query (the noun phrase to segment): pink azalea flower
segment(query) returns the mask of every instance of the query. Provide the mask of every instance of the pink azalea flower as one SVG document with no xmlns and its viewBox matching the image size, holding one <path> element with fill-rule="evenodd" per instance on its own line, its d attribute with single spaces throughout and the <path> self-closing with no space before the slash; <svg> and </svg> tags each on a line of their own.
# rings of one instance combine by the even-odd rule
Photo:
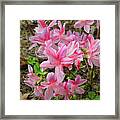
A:
<svg viewBox="0 0 120 120">
<path fill-rule="evenodd" d="M 87 82 L 87 80 L 85 79 L 81 79 L 81 78 L 78 74 L 75 79 L 76 80 L 69 80 L 69 82 L 71 85 L 71 91 L 74 95 L 74 91 L 75 92 L 79 94 L 84 94 L 85 90 L 84 92 L 84 89 L 80 88 L 80 84 L 81 85 Z"/>
<path fill-rule="evenodd" d="M 67 81 L 63 83 L 64 89 L 65 89 L 64 98 L 66 100 L 68 100 L 70 95 L 72 95 L 71 91 L 71 87 L 69 82 Z"/>
<path fill-rule="evenodd" d="M 73 62 L 71 58 L 67 57 L 67 46 L 63 44 L 60 46 L 58 46 L 58 50 L 56 50 L 51 47 L 48 48 L 48 46 L 45 50 L 45 53 L 48 58 L 48 59 L 47 61 L 43 61 L 40 66 L 40 67 L 44 69 L 47 68 L 55 68 L 55 74 L 57 78 L 57 79 L 59 82 L 63 81 L 64 77 L 63 66 L 65 66 L 72 65 L 73 63 Z"/>
<path fill-rule="evenodd" d="M 84 27 L 85 32 L 89 33 L 90 29 L 90 24 L 91 26 L 94 22 L 94 20 L 80 20 L 76 22 L 74 26 L 76 28 L 80 28 Z"/>
<path fill-rule="evenodd" d="M 56 96 L 62 95 L 63 96 L 65 100 L 69 100 L 69 98 L 72 94 L 73 95 L 71 91 L 71 87 L 70 89 L 71 86 L 69 82 L 67 81 L 63 82 L 58 84 L 58 88 L 56 89 L 55 90 L 55 96 Z"/>
<path fill-rule="evenodd" d="M 82 51 L 81 52 L 79 42 L 73 41 L 69 43 L 68 46 L 68 50 L 67 48 L 68 52 L 67 50 L 67 56 L 73 59 L 74 62 L 75 60 L 75 65 L 77 68 L 78 71 L 80 68 L 80 64 L 83 59 L 83 55 L 84 55 Z"/>
<path fill-rule="evenodd" d="M 27 73 L 28 79 L 24 81 L 26 85 L 27 85 L 33 88 L 34 86 L 35 88 L 35 83 L 39 80 L 41 79 L 39 77 L 34 74 L 36 73 L 33 73 L 33 70 L 31 66 L 29 64 L 28 66 L 28 73 L 29 71 L 28 75 Z"/>
<path fill-rule="evenodd" d="M 73 34 L 69 34 L 65 35 L 65 25 L 66 23 L 63 24 L 63 27 L 61 21 L 58 21 L 58 25 L 59 29 L 57 28 L 51 31 L 52 36 L 52 40 L 56 42 L 62 42 L 66 44 L 67 44 L 71 41 L 73 40 L 74 36 Z"/>
<path fill-rule="evenodd" d="M 89 35 L 88 38 L 88 48 L 87 46 L 88 50 L 87 54 L 88 56 L 88 63 L 92 68 L 94 63 L 94 65 L 99 67 L 100 65 L 100 60 L 99 62 L 100 57 L 99 59 L 100 53 L 100 40 L 96 39 L 95 41 L 94 38 L 92 35 Z"/>
<path fill-rule="evenodd" d="M 40 26 L 36 27 L 35 32 L 36 30 L 36 34 L 34 36 L 30 37 L 31 44 L 32 43 L 34 43 L 30 46 L 29 50 L 33 49 L 31 48 L 38 46 L 36 45 L 40 45 L 40 49 L 39 47 L 38 51 L 36 51 L 36 55 L 42 57 L 44 57 L 43 53 L 45 46 L 45 42 L 49 40 L 51 40 L 50 27 L 53 27 L 56 23 L 56 22 L 54 19 L 49 25 L 48 27 L 44 20 L 38 20 L 39 25 Z"/>
<path fill-rule="evenodd" d="M 46 82 L 42 82 L 41 85 L 44 87 L 42 88 L 46 88 L 44 96 L 44 99 L 47 100 L 51 99 L 54 95 L 54 89 L 60 89 L 58 88 L 57 87 L 57 79 L 54 73 L 52 71 L 50 74 L 49 72 L 46 78 L 47 81 Z"/>
</svg>

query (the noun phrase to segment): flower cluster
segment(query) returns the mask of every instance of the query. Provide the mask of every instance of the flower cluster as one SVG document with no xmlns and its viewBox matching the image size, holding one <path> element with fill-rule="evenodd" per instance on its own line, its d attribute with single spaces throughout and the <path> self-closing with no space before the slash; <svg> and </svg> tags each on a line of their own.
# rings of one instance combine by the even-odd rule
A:
<svg viewBox="0 0 120 120">
<path fill-rule="evenodd" d="M 53 72 L 49 72 L 46 77 L 46 80 L 39 83 L 41 84 L 37 85 L 36 86 L 36 82 L 40 80 L 40 77 L 39 77 L 35 74 L 33 69 L 31 65 L 28 65 L 28 69 L 29 73 L 28 74 L 28 79 L 24 82 L 30 87 L 34 88 L 34 94 L 42 99 L 48 100 L 53 98 L 54 97 L 61 96 L 65 99 L 68 99 L 76 93 L 77 94 L 84 94 L 85 90 L 81 87 L 79 86 L 87 82 L 87 80 L 86 79 L 82 79 L 80 75 L 76 75 L 74 80 L 70 80 L 72 79 L 66 79 L 65 76 L 66 75 L 64 69 L 66 68 L 70 71 L 72 70 L 73 66 L 77 69 L 75 70 L 80 70 L 80 66 L 82 61 L 86 59 L 88 64 L 92 69 L 94 65 L 99 67 L 100 63 L 99 59 L 100 53 L 100 40 L 98 39 L 94 39 L 94 36 L 90 33 L 91 31 L 91 25 L 95 24 L 95 21 L 97 25 L 99 21 L 89 20 L 80 20 L 75 22 L 74 27 L 76 29 L 80 29 L 81 31 L 82 32 L 71 31 L 67 31 L 66 32 L 65 27 L 67 23 L 62 24 L 60 20 L 53 20 L 48 26 L 44 20 L 38 20 L 38 27 L 35 28 L 35 35 L 29 38 L 32 44 L 29 49 L 30 50 L 34 47 L 38 46 L 38 50 L 36 51 L 35 52 L 36 56 L 43 59 L 43 63 L 40 63 L 40 67 L 43 71 L 47 70 L 51 70 Z"/>
</svg>

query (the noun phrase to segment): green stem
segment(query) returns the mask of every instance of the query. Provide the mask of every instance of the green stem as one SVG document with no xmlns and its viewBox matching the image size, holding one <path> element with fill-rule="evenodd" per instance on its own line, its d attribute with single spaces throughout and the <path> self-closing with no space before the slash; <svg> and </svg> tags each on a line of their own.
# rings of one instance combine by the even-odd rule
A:
<svg viewBox="0 0 120 120">
<path fill-rule="evenodd" d="M 90 84 L 91 88 L 90 88 L 92 91 L 92 79 L 93 69 L 90 69 L 87 63 L 86 59 L 85 58 L 85 63 L 87 67 L 88 71 L 89 73 L 90 71 L 90 78 L 89 76 Z"/>
<path fill-rule="evenodd" d="M 85 63 L 87 67 L 88 71 L 89 71 L 89 67 L 85 58 Z"/>
</svg>

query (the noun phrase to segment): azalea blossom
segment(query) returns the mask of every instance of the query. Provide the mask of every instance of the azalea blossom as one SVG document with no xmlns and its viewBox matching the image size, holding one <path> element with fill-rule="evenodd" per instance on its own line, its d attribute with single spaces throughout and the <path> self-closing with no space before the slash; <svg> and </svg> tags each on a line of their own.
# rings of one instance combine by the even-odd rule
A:
<svg viewBox="0 0 120 120">
<path fill-rule="evenodd" d="M 73 34 L 69 34 L 65 35 L 65 27 L 66 23 L 65 23 L 62 25 L 61 21 L 57 21 L 58 25 L 59 28 L 56 28 L 51 31 L 51 33 L 52 37 L 51 37 L 53 41 L 57 42 L 61 42 L 67 44 L 71 41 L 73 40 L 74 36 Z"/>
<path fill-rule="evenodd" d="M 67 46 L 63 44 L 60 46 L 59 45 L 58 51 L 57 51 L 51 47 L 45 49 L 45 53 L 48 58 L 48 59 L 47 61 L 43 61 L 40 65 L 40 67 L 44 69 L 47 68 L 55 68 L 55 72 L 57 79 L 60 83 L 60 81 L 63 81 L 64 77 L 63 66 L 68 66 L 73 64 L 72 58 L 69 58 L 67 55 Z"/>
<path fill-rule="evenodd" d="M 88 48 L 87 46 L 88 50 L 87 52 L 88 58 L 88 63 L 92 68 L 94 63 L 94 65 L 99 67 L 100 65 L 100 56 L 99 58 L 100 54 L 100 40 L 96 39 L 95 41 L 94 38 L 92 35 L 89 35 L 88 38 Z"/>
<path fill-rule="evenodd" d="M 44 87 L 42 88 L 46 88 L 44 96 L 44 99 L 47 100 L 51 99 L 54 95 L 54 89 L 57 89 L 57 83 L 58 85 L 57 80 L 57 79 L 54 73 L 52 71 L 50 74 L 49 72 L 46 78 L 47 81 L 46 82 L 42 82 L 41 85 Z"/>
<path fill-rule="evenodd" d="M 80 20 L 76 22 L 74 26 L 76 28 L 82 28 L 83 27 L 85 31 L 85 32 L 89 33 L 90 29 L 90 24 L 91 26 L 94 22 L 94 20 Z"/>
<path fill-rule="evenodd" d="M 84 94 L 84 92 L 86 91 L 79 86 L 87 82 L 87 80 L 85 79 L 81 79 L 81 78 L 78 74 L 75 79 L 76 80 L 69 80 L 69 83 L 72 83 L 70 84 L 71 86 L 71 92 L 74 93 L 75 92 L 79 94 Z"/>
<path fill-rule="evenodd" d="M 37 46 L 38 44 L 40 46 L 38 50 L 37 52 L 36 50 L 36 55 L 41 56 L 39 57 L 44 57 L 43 51 L 44 51 L 45 46 L 45 42 L 49 40 L 51 40 L 50 28 L 54 26 L 56 23 L 56 22 L 54 19 L 49 25 L 48 27 L 44 20 L 38 20 L 38 24 L 39 23 L 37 28 L 36 26 L 35 32 L 36 30 L 36 34 L 34 36 L 30 37 L 31 44 L 32 43 L 34 43 L 30 46 L 29 50 L 33 49 L 32 48 Z"/>
<path fill-rule="evenodd" d="M 34 74 L 36 73 L 33 73 L 33 69 L 29 64 L 28 66 L 28 71 L 27 78 L 28 76 L 27 80 L 24 81 L 26 85 L 27 85 L 33 88 L 34 86 L 35 88 L 35 83 L 39 80 L 41 79 L 39 77 Z"/>
</svg>

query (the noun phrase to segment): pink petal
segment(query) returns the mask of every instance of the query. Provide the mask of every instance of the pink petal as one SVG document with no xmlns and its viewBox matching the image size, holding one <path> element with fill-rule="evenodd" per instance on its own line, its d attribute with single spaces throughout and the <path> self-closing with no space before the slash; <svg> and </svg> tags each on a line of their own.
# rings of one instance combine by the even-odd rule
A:
<svg viewBox="0 0 120 120">
<path fill-rule="evenodd" d="M 77 75 L 75 79 L 75 84 L 78 85 L 76 84 L 81 85 L 87 82 L 87 80 L 85 79 L 81 79 L 80 75 Z"/>
<path fill-rule="evenodd" d="M 77 75 L 75 79 L 75 81 L 78 85 L 81 79 L 80 75 Z"/>
<path fill-rule="evenodd" d="M 58 67 L 55 67 L 55 74 L 57 78 L 58 82 L 62 82 L 65 76 L 63 70 L 61 69 L 64 69 L 60 66 L 56 66 Z"/>
<path fill-rule="evenodd" d="M 38 22 L 42 28 L 47 27 L 47 26 L 44 20 L 38 20 Z"/>
<path fill-rule="evenodd" d="M 40 65 L 40 67 L 44 69 L 47 68 L 54 68 L 54 65 L 51 65 L 49 61 L 43 61 Z"/>
<path fill-rule="evenodd" d="M 92 59 L 88 59 L 88 63 L 91 67 L 92 68 L 93 68 L 93 64 L 91 60 Z"/>
<path fill-rule="evenodd" d="M 84 26 L 85 22 L 77 21 L 74 25 L 75 28 L 82 28 Z"/>
<path fill-rule="evenodd" d="M 73 64 L 73 59 L 68 57 L 66 57 L 61 60 L 61 64 Z"/>
<path fill-rule="evenodd" d="M 95 40 L 93 47 L 93 51 L 95 51 L 98 52 L 96 51 L 100 52 L 100 40 Z"/>
<path fill-rule="evenodd" d="M 41 86 L 36 86 L 34 90 L 34 93 L 36 96 L 43 97 L 43 92 Z"/>
<path fill-rule="evenodd" d="M 38 43 L 39 44 L 43 44 L 44 42 L 43 37 L 42 39 L 40 35 L 36 35 L 29 38 L 29 39 L 32 43 L 37 44 Z"/>
<path fill-rule="evenodd" d="M 55 65 L 55 63 L 56 65 L 58 61 L 57 58 L 56 50 L 51 47 L 46 47 L 45 52 L 46 57 L 47 55 L 49 62 L 50 60 L 50 63 Z"/>
<path fill-rule="evenodd" d="M 56 50 L 51 47 L 48 48 L 47 46 L 45 51 L 47 55 L 52 57 L 55 58 L 57 57 Z"/>
<path fill-rule="evenodd" d="M 79 85 L 81 85 L 87 82 L 87 80 L 85 79 L 81 79 L 79 83 Z"/>
<path fill-rule="evenodd" d="M 89 39 L 90 45 L 93 45 L 95 41 L 93 35 L 91 34 L 90 33 L 87 37 L 88 41 Z"/>
<path fill-rule="evenodd" d="M 35 43 L 31 45 L 28 50 L 30 50 L 38 45 Z"/>
<path fill-rule="evenodd" d="M 61 21 L 58 21 L 58 25 L 60 29 L 62 29 L 62 25 Z"/>
<path fill-rule="evenodd" d="M 35 85 L 30 81 L 25 81 L 25 84 L 30 87 L 33 88 Z"/>
<path fill-rule="evenodd" d="M 62 83 L 59 83 L 57 87 L 55 87 L 57 88 L 53 90 L 55 90 L 55 94 L 58 95 L 64 95 L 65 94 L 65 90 Z"/>
<path fill-rule="evenodd" d="M 80 94 L 84 94 L 85 90 L 79 87 L 75 89 L 76 93 Z"/>
<path fill-rule="evenodd" d="M 94 65 L 99 67 L 100 65 L 100 61 L 99 56 L 94 56 L 92 59 L 92 61 Z"/>
<path fill-rule="evenodd" d="M 41 82 L 41 85 L 43 89 L 48 88 L 49 84 L 49 82 Z"/>
<path fill-rule="evenodd" d="M 46 100 L 50 100 L 53 96 L 53 91 L 52 87 L 48 87 L 48 89 L 46 89 L 44 99 Z"/>
<path fill-rule="evenodd" d="M 66 45 L 65 45 L 61 46 L 61 47 L 58 51 L 57 53 L 60 60 L 61 59 L 65 57 L 67 52 L 67 49 Z"/>
<path fill-rule="evenodd" d="M 73 41 L 68 44 L 67 55 L 69 56 L 73 54 L 76 50 L 78 46 L 75 47 L 75 43 L 76 45 L 75 41 Z"/>
<path fill-rule="evenodd" d="M 69 68 L 67 69 L 72 70 L 72 64 L 67 67 Z"/>
<path fill-rule="evenodd" d="M 65 24 L 67 23 L 64 23 L 62 28 L 60 30 L 60 34 L 65 34 Z"/>
<path fill-rule="evenodd" d="M 44 59 L 45 58 L 46 58 L 45 54 L 44 53 L 45 47 L 41 45 L 38 49 L 39 50 L 35 51 L 36 56 L 37 56 Z"/>
<path fill-rule="evenodd" d="M 81 60 L 80 59 L 76 59 L 78 60 L 75 60 L 75 65 L 77 68 L 77 70 L 81 70 L 80 69 Z"/>
<path fill-rule="evenodd" d="M 49 25 L 49 27 L 53 27 L 56 23 L 56 20 L 53 20 Z"/>
<path fill-rule="evenodd" d="M 73 33 L 69 30 L 68 32 L 67 30 L 67 36 L 73 35 L 71 34 Z"/>
<path fill-rule="evenodd" d="M 86 24 L 88 25 L 92 25 L 94 22 L 94 20 L 86 20 Z"/>
<path fill-rule="evenodd" d="M 84 29 L 88 34 L 90 30 L 90 25 L 84 25 Z"/>
<path fill-rule="evenodd" d="M 54 73 L 52 72 L 51 72 L 47 74 L 46 80 L 50 82 L 56 81 L 56 77 Z"/>
<path fill-rule="evenodd" d="M 33 73 L 33 69 L 30 64 L 29 66 L 28 64 L 28 71 L 32 73 Z"/>
</svg>

